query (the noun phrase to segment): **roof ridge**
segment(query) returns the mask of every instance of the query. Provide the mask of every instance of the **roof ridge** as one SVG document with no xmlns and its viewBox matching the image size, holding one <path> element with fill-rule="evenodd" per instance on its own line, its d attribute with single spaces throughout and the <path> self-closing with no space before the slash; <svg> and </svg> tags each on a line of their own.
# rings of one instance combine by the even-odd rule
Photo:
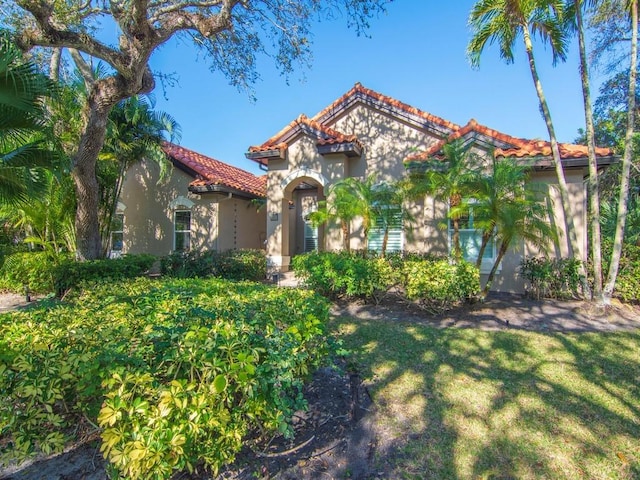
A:
<svg viewBox="0 0 640 480">
<path fill-rule="evenodd" d="M 312 119 L 317 121 L 334 110 L 340 105 L 346 102 L 349 98 L 358 94 L 365 95 L 394 107 L 398 108 L 445 127 L 455 131 L 460 128 L 460 126 L 443 118 L 412 106 L 406 103 L 363 86 L 360 82 L 356 82 L 352 88 L 329 105 L 312 117 Z"/>
</svg>

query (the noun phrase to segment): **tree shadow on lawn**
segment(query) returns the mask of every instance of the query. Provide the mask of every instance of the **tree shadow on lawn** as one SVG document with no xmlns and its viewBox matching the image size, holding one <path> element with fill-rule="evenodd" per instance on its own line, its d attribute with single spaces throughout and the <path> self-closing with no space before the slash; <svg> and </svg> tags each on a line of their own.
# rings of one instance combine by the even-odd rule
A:
<svg viewBox="0 0 640 480">
<path fill-rule="evenodd" d="M 638 478 L 640 472 L 640 332 L 600 333 L 545 333 L 520 331 L 484 331 L 476 329 L 439 328 L 398 319 L 391 322 L 382 318 L 361 319 L 350 317 L 340 317 L 333 320 L 332 327 L 352 350 L 364 377 L 368 379 L 374 402 L 377 443 L 375 471 L 383 478 L 432 478 L 455 479 L 480 478 Z"/>
</svg>

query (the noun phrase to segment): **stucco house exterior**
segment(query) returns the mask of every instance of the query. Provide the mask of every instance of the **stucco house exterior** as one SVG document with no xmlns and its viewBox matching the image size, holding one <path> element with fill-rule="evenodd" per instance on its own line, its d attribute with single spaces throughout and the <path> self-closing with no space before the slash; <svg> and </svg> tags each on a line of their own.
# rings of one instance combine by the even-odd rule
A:
<svg viewBox="0 0 640 480">
<path fill-rule="evenodd" d="M 553 223 L 562 231 L 564 223 L 549 142 L 516 138 L 479 124 L 474 119 L 461 126 L 364 87 L 360 83 L 311 118 L 301 115 L 263 143 L 249 148 L 246 157 L 258 163 L 266 173 L 259 176 L 168 142 L 164 147 L 174 167 L 169 179 L 159 180 L 158 166 L 142 162 L 128 170 L 118 206 L 121 227 L 112 234 L 112 246 L 124 253 L 146 252 L 161 255 L 184 249 L 212 249 L 221 251 L 238 248 L 265 248 L 270 270 L 287 271 L 293 256 L 311 250 L 339 250 L 344 246 L 340 227 L 314 227 L 308 217 L 326 197 L 328 188 L 345 177 L 365 178 L 374 173 L 378 182 L 389 182 L 406 176 L 405 162 L 419 162 L 441 155 L 444 144 L 456 140 L 468 145 L 473 153 L 488 159 L 491 151 L 497 156 L 519 159 L 532 166 L 532 181 L 542 182 L 548 186 Z M 402 208 L 411 215 L 400 216 L 390 235 L 388 249 L 446 254 L 451 250 L 451 230 L 441 226 L 446 223 L 448 204 L 426 197 L 421 201 L 407 202 Z M 571 197 L 572 211 L 579 238 L 580 252 L 567 252 L 565 240 L 548 246 L 551 254 L 586 257 L 586 204 L 587 150 L 585 146 L 561 144 L 560 150 Z M 522 244 L 511 250 L 503 260 L 492 289 L 499 291 L 522 291 L 524 286 L 517 273 L 523 256 L 539 254 L 531 246 Z M 479 234 L 470 220 L 461 232 L 466 256 L 472 258 Z M 355 220 L 351 226 L 349 244 L 352 249 L 364 248 L 362 224 Z M 597 149 L 598 163 L 603 167 L 616 160 L 610 149 Z M 495 248 L 488 248 L 483 261 L 482 273 L 487 273 L 496 255 Z M 369 233 L 369 248 L 380 248 L 380 232 Z M 257 198 L 266 206 L 256 209 Z"/>
<path fill-rule="evenodd" d="M 561 231 L 564 224 L 549 142 L 516 138 L 481 125 L 472 120 L 461 126 L 364 87 L 359 83 L 312 118 L 301 115 L 268 140 L 259 145 L 250 147 L 246 157 L 259 163 L 267 172 L 267 203 L 266 244 L 268 260 L 272 268 L 287 270 L 292 257 L 309 249 L 340 250 L 343 245 L 340 228 L 313 228 L 307 217 L 326 196 L 328 187 L 346 177 L 365 178 L 374 172 L 379 182 L 392 181 L 406 174 L 405 161 L 417 162 L 439 155 L 445 143 L 457 140 L 469 145 L 473 153 L 486 157 L 493 151 L 497 157 L 513 157 L 533 165 L 532 181 L 548 184 L 554 223 Z M 400 222 L 392 233 L 390 249 L 447 254 L 451 249 L 451 232 L 440 227 L 447 216 L 448 204 L 428 198 L 402 206 L 414 217 L 411 225 Z M 586 204 L 587 150 L 585 146 L 561 144 L 560 151 L 571 196 L 572 212 L 582 248 L 580 252 L 567 252 L 564 242 L 548 246 L 562 256 L 574 255 L 584 258 L 586 254 Z M 538 254 L 528 245 L 518 245 L 503 259 L 500 271 L 491 289 L 501 291 L 522 291 L 523 283 L 518 279 L 517 270 L 524 255 Z M 364 242 L 361 226 L 354 222 L 351 229 L 350 247 L 354 249 L 363 248 Z M 605 166 L 615 160 L 610 149 L 597 149 L 598 165 Z M 461 232 L 469 249 L 473 249 L 474 241 L 480 234 L 471 227 Z M 482 273 L 487 273 L 497 253 L 490 248 L 483 261 Z M 371 232 L 369 247 L 376 247 L 376 232 Z"/>
<path fill-rule="evenodd" d="M 149 162 L 140 162 L 129 169 L 125 177 L 116 214 L 116 223 L 121 229 L 112 231 L 111 251 L 113 257 L 120 253 L 149 253 L 157 255 L 166 255 L 175 251 L 194 249 L 198 250 L 211 249 L 220 251 L 245 248 L 263 249 L 266 236 L 266 210 L 258 208 L 253 200 L 265 198 L 266 176 L 256 176 L 251 173 L 177 145 L 166 143 L 163 147 L 173 167 L 167 178 L 161 180 L 159 166 Z"/>
</svg>

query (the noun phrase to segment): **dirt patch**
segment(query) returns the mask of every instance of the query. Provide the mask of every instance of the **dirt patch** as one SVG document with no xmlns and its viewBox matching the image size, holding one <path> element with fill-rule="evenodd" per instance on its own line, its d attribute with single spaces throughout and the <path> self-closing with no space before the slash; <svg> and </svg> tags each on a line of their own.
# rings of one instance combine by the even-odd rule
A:
<svg viewBox="0 0 640 480">
<path fill-rule="evenodd" d="M 267 479 L 294 479 L 343 478 L 362 479 L 383 478 L 383 474 L 373 471 L 373 459 L 379 440 L 375 422 L 375 409 L 367 390 L 358 376 L 329 368 L 324 368 L 317 372 L 304 392 L 309 406 L 307 411 L 297 412 L 294 418 L 295 438 L 289 441 L 281 437 L 269 439 L 250 438 L 234 464 L 222 471 L 217 478 L 226 480 Z M 387 298 L 383 304 L 337 303 L 332 310 L 333 315 L 347 315 L 365 319 L 383 319 L 387 321 L 406 321 L 429 325 L 439 328 L 477 328 L 489 330 L 520 329 L 542 331 L 607 331 L 640 329 L 640 308 L 616 303 L 605 311 L 585 302 L 573 301 L 536 301 L 517 295 L 491 295 L 485 302 L 467 306 L 448 313 L 433 316 L 421 310 L 414 304 Z M 0 469 L 0 480 L 73 479 L 96 480 L 107 479 L 97 439 L 92 439 L 73 447 L 60 455 L 30 462 L 18 468 Z M 24 297 L 14 296 L 0 301 L 0 310 L 26 305 Z M 195 475 L 179 474 L 176 479 L 200 479 L 211 478 L 205 473 L 201 472 Z"/>
<path fill-rule="evenodd" d="M 491 294 L 486 300 L 437 315 L 433 315 L 419 308 L 416 304 L 393 297 L 388 297 L 379 305 L 351 302 L 335 304 L 332 310 L 333 315 L 351 316 L 366 319 L 383 319 L 391 321 L 406 321 L 429 325 L 438 328 L 476 328 L 484 330 L 520 329 L 534 331 L 574 331 L 578 332 L 595 331 L 626 331 L 640 328 L 640 306 L 623 304 L 615 300 L 605 309 L 589 302 L 574 300 L 570 301 L 554 300 L 535 300 L 518 294 Z"/>
</svg>

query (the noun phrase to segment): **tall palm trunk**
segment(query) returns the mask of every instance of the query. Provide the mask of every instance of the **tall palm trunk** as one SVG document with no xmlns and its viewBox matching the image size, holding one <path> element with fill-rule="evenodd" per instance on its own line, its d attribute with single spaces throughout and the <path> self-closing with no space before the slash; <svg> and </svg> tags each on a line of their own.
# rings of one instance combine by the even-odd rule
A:
<svg viewBox="0 0 640 480">
<path fill-rule="evenodd" d="M 349 228 L 348 224 L 346 220 L 342 219 L 343 220 L 340 220 L 342 232 L 343 240 L 343 246 L 345 251 L 350 252 L 350 247 Z"/>
<path fill-rule="evenodd" d="M 586 45 L 584 33 L 584 25 L 580 0 L 575 0 L 577 30 L 578 34 L 580 59 L 580 70 L 585 116 L 586 134 L 588 150 L 588 163 L 589 173 L 588 186 L 591 244 L 591 250 L 593 266 L 593 274 L 594 282 L 593 299 L 599 303 L 603 303 L 602 288 L 602 269 L 601 246 L 600 213 L 599 181 L 595 145 L 595 137 L 592 107 L 591 103 L 590 84 L 586 52 Z"/>
<path fill-rule="evenodd" d="M 631 0 L 630 5 L 631 12 L 632 31 L 628 97 L 627 128 L 625 136 L 625 147 L 623 155 L 617 218 L 613 247 L 607 280 L 603 293 L 604 301 L 609 304 L 616 282 L 624 237 L 629 196 L 630 172 L 633 150 L 633 139 L 636 105 L 635 100 L 637 68 L 638 40 L 638 0 Z"/>
<path fill-rule="evenodd" d="M 578 244 L 576 233 L 566 180 L 563 170 L 559 148 L 550 112 L 537 70 L 533 53 L 533 47 L 530 32 L 527 25 L 523 25 L 523 36 L 525 47 L 534 84 L 538 97 L 542 114 L 549 134 L 553 159 L 562 203 L 565 224 L 568 240 L 569 254 L 579 259 L 579 273 L 582 279 L 583 296 L 590 298 L 590 289 L 585 270 L 583 257 Z"/>
</svg>

